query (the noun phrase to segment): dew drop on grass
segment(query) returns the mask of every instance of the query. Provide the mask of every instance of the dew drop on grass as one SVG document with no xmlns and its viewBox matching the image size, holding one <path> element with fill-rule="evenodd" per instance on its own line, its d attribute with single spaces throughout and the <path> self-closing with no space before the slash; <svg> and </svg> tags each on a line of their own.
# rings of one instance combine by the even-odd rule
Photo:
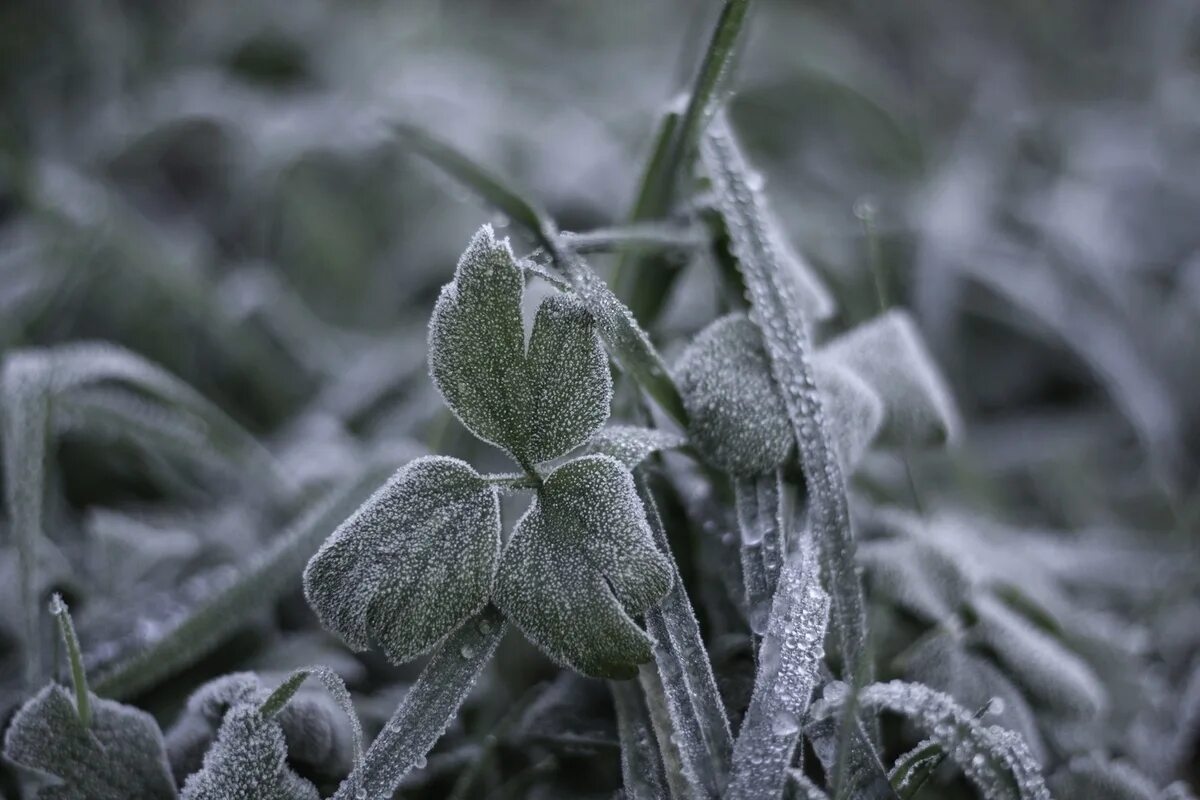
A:
<svg viewBox="0 0 1200 800">
<path fill-rule="evenodd" d="M 461 654 L 464 659 L 469 659 L 475 656 L 476 651 L 474 647 L 468 644 L 467 645 L 463 645 L 460 651 Z"/>
</svg>

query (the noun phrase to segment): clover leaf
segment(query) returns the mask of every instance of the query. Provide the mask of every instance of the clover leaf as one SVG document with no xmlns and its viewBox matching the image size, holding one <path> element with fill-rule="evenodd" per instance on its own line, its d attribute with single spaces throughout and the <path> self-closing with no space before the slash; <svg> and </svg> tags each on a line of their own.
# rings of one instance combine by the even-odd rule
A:
<svg viewBox="0 0 1200 800">
<path fill-rule="evenodd" d="M 364 650 L 374 642 L 394 663 L 403 663 L 427 651 L 486 605 L 495 574 L 500 544 L 499 492 L 463 461 L 438 455 L 414 460 L 398 472 L 333 533 L 307 565 L 304 575 L 304 592 L 323 625 L 340 635 L 352 649 Z"/>
<path fill-rule="evenodd" d="M 611 376 L 592 318 L 579 302 L 568 295 L 550 296 L 538 309 L 527 353 L 521 311 L 524 278 L 506 240 L 497 242 L 489 225 L 483 227 L 474 237 L 458 263 L 453 281 L 443 288 L 430 322 L 429 359 L 432 380 L 453 412 L 474 435 L 509 452 L 526 469 L 562 455 L 587 441 L 608 417 L 611 398 Z"/>
<path fill-rule="evenodd" d="M 49 777 L 51 784 L 40 788 L 35 795 L 40 800 L 173 800 L 177 794 L 168 765 L 162 735 L 153 717 L 133 707 L 90 695 L 90 723 L 85 725 L 79 715 L 71 694 L 63 687 L 51 684 L 46 686 L 16 713 L 5 737 L 4 755 L 20 767 Z"/>
<path fill-rule="evenodd" d="M 617 460 L 605 455 L 587 455 L 568 462 L 549 474 L 526 514 L 519 521 L 501 559 L 494 600 L 527 637 L 558 662 L 594 677 L 633 678 L 637 665 L 652 659 L 651 640 L 630 618 L 657 603 L 671 587 L 670 564 L 657 549 L 631 475 Z"/>
</svg>

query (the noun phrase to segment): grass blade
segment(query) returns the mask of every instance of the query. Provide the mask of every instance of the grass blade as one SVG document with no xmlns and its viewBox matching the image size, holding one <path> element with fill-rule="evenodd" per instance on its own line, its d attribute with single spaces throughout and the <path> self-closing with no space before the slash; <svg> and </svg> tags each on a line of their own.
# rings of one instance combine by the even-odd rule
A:
<svg viewBox="0 0 1200 800">
<path fill-rule="evenodd" d="M 8 355 L 3 364 L 0 412 L 3 423 L 3 452 L 6 511 L 18 551 L 20 596 L 23 605 L 24 665 L 24 680 L 27 689 L 32 689 L 41 678 L 42 670 L 38 553 L 43 534 L 42 526 L 50 403 L 51 376 L 43 360 L 29 353 L 18 352 Z"/>
<path fill-rule="evenodd" d="M 668 111 L 660 124 L 652 155 L 647 165 L 629 221 L 634 223 L 666 218 L 672 213 L 677 202 L 679 187 L 688 170 L 698 142 L 719 103 L 718 95 L 737 49 L 751 0 L 727 0 L 714 29 L 682 114 L 674 110 Z M 628 301 L 635 316 L 649 325 L 662 309 L 671 286 L 680 269 L 679 265 L 658 256 L 644 257 L 629 253 L 618 266 L 614 279 L 614 289 Z"/>
<path fill-rule="evenodd" d="M 621 762 L 624 792 L 628 800 L 664 800 L 668 797 L 662 764 L 655 746 L 653 729 L 648 710 L 637 685 L 631 681 L 608 681 L 613 698 L 621 747 Z"/>
<path fill-rule="evenodd" d="M 307 561 L 333 529 L 355 510 L 391 472 L 395 465 L 377 466 L 332 492 L 312 507 L 226 584 L 184 618 L 171 626 L 163 635 L 146 649 L 127 657 L 103 672 L 95 682 L 95 693 L 118 699 L 135 695 L 200 659 L 236 631 L 249 609 L 271 603 L 286 591 L 297 585 Z"/>
<path fill-rule="evenodd" d="M 385 800 L 390 797 L 410 770 L 423 764 L 426 756 L 457 712 L 482 670 L 486 666 L 507 629 L 507 623 L 498 610 L 490 606 L 448 637 L 437 649 L 388 722 L 368 749 L 361 767 L 342 782 L 331 800 Z"/>
<path fill-rule="evenodd" d="M 685 771 L 697 797 L 718 798 L 728 772 L 733 743 L 728 721 L 698 624 L 676 564 L 671 557 L 673 580 L 671 589 L 660 605 L 648 611 L 645 616 L 648 631 L 655 641 L 655 656 L 667 706 L 677 737 L 677 746 Z M 657 545 L 664 554 L 671 555 L 659 512 L 643 476 L 638 474 L 637 484 Z"/>
<path fill-rule="evenodd" d="M 67 605 L 56 592 L 52 597 L 49 610 L 56 619 L 68 656 L 79 719 L 85 729 L 90 726 L 92 714 L 89 689 L 85 670 L 83 666 L 79 642 Z"/>
<path fill-rule="evenodd" d="M 823 400 L 814 379 L 812 363 L 813 347 L 795 284 L 788 280 L 775 243 L 764 221 L 767 216 L 765 202 L 750 177 L 750 169 L 725 119 L 719 117 L 711 126 L 702 146 L 702 158 L 714 185 L 719 211 L 725 218 L 752 303 L 751 316 L 762 331 L 772 373 L 779 386 L 798 443 L 801 464 L 809 491 L 811 523 L 829 576 L 835 626 L 840 645 L 843 674 L 854 675 L 865 661 L 866 623 L 861 582 L 854 566 L 854 548 L 845 481 L 825 418 Z"/>
<path fill-rule="evenodd" d="M 787 562 L 782 571 L 766 635 L 761 645 L 759 669 L 750 705 L 735 745 L 730 783 L 725 797 L 729 800 L 755 800 L 780 796 L 783 792 L 813 688 L 817 682 L 824 652 L 822 646 L 829 617 L 829 596 L 821 589 L 815 553 L 799 552 Z"/>
</svg>

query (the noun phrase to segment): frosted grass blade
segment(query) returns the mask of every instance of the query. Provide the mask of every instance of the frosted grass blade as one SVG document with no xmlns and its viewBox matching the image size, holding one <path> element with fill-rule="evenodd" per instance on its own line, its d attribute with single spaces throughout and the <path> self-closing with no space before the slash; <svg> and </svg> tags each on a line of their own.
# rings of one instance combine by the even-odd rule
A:
<svg viewBox="0 0 1200 800">
<path fill-rule="evenodd" d="M 800 459 L 810 498 L 810 524 L 817 539 L 829 578 L 834 621 L 841 651 L 842 669 L 844 675 L 855 675 L 863 662 L 869 678 L 870 664 L 865 664 L 866 624 L 861 583 L 854 564 L 854 542 L 849 513 L 845 479 L 826 422 L 822 398 L 813 376 L 813 349 L 807 320 L 801 315 L 802 304 L 794 283 L 788 280 L 774 241 L 764 223 L 767 213 L 765 201 L 751 179 L 749 167 L 724 117 L 716 118 L 702 144 L 702 158 L 714 186 L 719 211 L 725 218 L 751 301 L 751 316 L 762 332 L 773 375 L 779 385 L 799 448 Z"/>
<path fill-rule="evenodd" d="M 725 797 L 729 800 L 759 800 L 778 797 L 782 794 L 813 689 L 818 679 L 824 653 L 823 642 L 829 617 L 829 597 L 821 587 L 815 553 L 801 552 L 790 558 L 783 568 L 767 631 L 760 648 L 759 669 L 751 701 L 734 749 L 730 784 Z"/>
<path fill-rule="evenodd" d="M 637 485 L 657 546 L 670 560 L 673 576 L 672 587 L 660 605 L 647 611 L 645 617 L 648 632 L 655 641 L 654 652 L 667 706 L 677 737 L 676 743 L 687 777 L 698 797 L 718 797 L 727 777 L 733 743 L 728 721 L 700 630 L 682 579 L 670 551 L 660 515 L 644 478 L 638 474 Z"/>
<path fill-rule="evenodd" d="M 628 800 L 667 800 L 666 780 L 654 740 L 654 735 L 649 713 L 637 684 L 630 681 L 609 681 L 609 687 L 613 698 L 621 747 L 621 762 L 624 792 Z"/>
<path fill-rule="evenodd" d="M 298 583 L 306 563 L 330 532 L 352 513 L 393 470 L 394 464 L 372 467 L 363 475 L 334 490 L 302 515 L 226 584 L 144 650 L 127 657 L 106 670 L 94 681 L 95 693 L 120 699 L 139 693 L 204 656 L 238 629 L 248 608 L 261 606 L 272 602 Z"/>
<path fill-rule="evenodd" d="M 357 770 L 340 785 L 332 800 L 388 800 L 407 773 L 423 764 L 426 756 L 454 717 L 482 670 L 486 666 L 507 629 L 507 624 L 500 612 L 490 606 L 448 637 L 437 649 L 388 722 L 368 749 L 361 769 Z"/>
</svg>

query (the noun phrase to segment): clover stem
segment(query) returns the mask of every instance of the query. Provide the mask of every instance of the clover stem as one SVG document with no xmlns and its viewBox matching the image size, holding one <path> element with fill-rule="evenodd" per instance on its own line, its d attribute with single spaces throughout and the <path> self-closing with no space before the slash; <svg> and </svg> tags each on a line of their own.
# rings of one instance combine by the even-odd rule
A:
<svg viewBox="0 0 1200 800">
<path fill-rule="evenodd" d="M 543 478 L 535 472 L 511 473 L 503 473 L 491 474 L 484 476 L 488 482 L 504 491 L 535 490 L 541 487 Z"/>
<path fill-rule="evenodd" d="M 50 600 L 50 611 L 56 618 L 68 655 L 76 701 L 78 716 L 84 728 L 90 727 L 91 715 L 90 697 L 86 674 L 82 661 L 80 646 L 67 605 L 59 594 L 55 593 Z"/>
</svg>

